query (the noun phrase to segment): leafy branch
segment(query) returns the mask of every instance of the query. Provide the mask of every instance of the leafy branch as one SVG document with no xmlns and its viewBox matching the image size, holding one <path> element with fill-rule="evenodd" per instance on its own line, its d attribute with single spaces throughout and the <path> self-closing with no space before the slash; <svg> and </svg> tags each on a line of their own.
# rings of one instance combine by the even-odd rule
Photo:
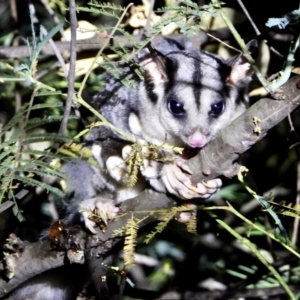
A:
<svg viewBox="0 0 300 300">
<path fill-rule="evenodd" d="M 6 67 L 13 70 L 19 77 L 0 77 L 0 82 L 7 82 L 11 81 L 18 82 L 29 82 L 34 86 L 38 88 L 44 88 L 51 91 L 55 92 L 55 89 L 35 79 L 38 61 L 38 57 L 42 49 L 47 42 L 63 27 L 63 23 L 61 23 L 52 28 L 46 36 L 42 35 L 42 30 L 40 30 L 41 34 L 40 34 L 39 38 L 36 37 L 33 24 L 33 17 L 31 16 L 32 35 L 33 37 L 31 42 L 27 39 L 23 39 L 28 48 L 29 56 L 29 65 L 25 64 L 22 64 L 16 68 L 13 68 L 7 64 Z"/>
<path fill-rule="evenodd" d="M 89 68 L 81 83 L 79 91 L 77 92 L 77 96 L 74 100 L 88 109 L 96 116 L 100 119 L 103 124 L 103 126 L 107 126 L 109 127 L 114 131 L 120 134 L 126 138 L 128 140 L 134 142 L 135 138 L 130 135 L 126 133 L 122 130 L 113 125 L 109 122 L 96 110 L 85 101 L 83 100 L 82 96 L 82 92 L 86 83 L 87 80 L 93 70 L 93 66 L 97 61 L 101 55 L 104 50 L 108 45 L 115 32 L 120 25 L 128 10 L 132 5 L 132 3 L 130 3 L 124 10 L 121 16 L 107 39 L 97 54 Z M 78 7 L 79 10 L 84 9 L 80 7 Z M 94 5 L 94 2 L 90 3 Z M 111 5 L 108 6 L 111 8 Z M 113 7 L 115 7 L 114 4 Z"/>
<path fill-rule="evenodd" d="M 232 213 L 249 225 L 257 230 L 261 232 L 265 235 L 269 237 L 273 240 L 280 244 L 290 252 L 299 258 L 300 258 L 300 254 L 290 246 L 283 242 L 272 233 L 264 229 L 260 226 L 252 222 L 237 211 L 234 207 L 230 205 L 231 204 L 227 202 L 228 206 L 221 206 L 203 207 L 202 209 L 205 211 L 224 210 L 228 211 Z"/>
<path fill-rule="evenodd" d="M 286 59 L 286 63 L 284 69 L 280 78 L 272 83 L 268 82 L 261 73 L 257 67 L 254 61 L 249 52 L 245 43 L 240 35 L 222 9 L 221 5 L 219 0 L 211 0 L 219 8 L 219 12 L 224 21 L 231 32 L 235 38 L 242 50 L 246 59 L 251 65 L 257 77 L 265 89 L 269 92 L 273 92 L 277 90 L 281 86 L 286 83 L 290 76 L 292 68 L 292 64 L 294 60 L 295 53 L 298 47 L 300 39 L 300 35 L 296 32 L 293 40 L 291 43 L 288 55 Z M 300 14 L 298 9 L 286 15 L 284 18 L 278 19 L 272 18 L 267 21 L 266 26 L 270 27 L 277 26 L 281 29 L 284 29 L 286 25 L 292 22 L 296 22 L 299 27 L 300 20 L 299 16 Z"/>
<path fill-rule="evenodd" d="M 36 157 L 43 156 L 44 158 L 49 157 L 51 162 L 53 157 L 57 158 L 59 155 L 53 154 L 46 151 L 35 151 L 23 147 L 26 145 L 46 140 L 44 139 L 63 142 L 70 142 L 70 138 L 61 136 L 53 133 L 45 135 L 28 132 L 40 125 L 53 120 L 42 119 L 36 118 L 34 123 L 29 122 L 29 115 L 31 108 L 38 109 L 42 109 L 42 106 L 31 106 L 32 102 L 29 104 L 24 104 L 13 117 L 2 129 L 0 133 L 0 137 L 3 141 L 0 145 L 0 177 L 1 181 L 0 192 L 0 204 L 5 200 L 13 200 L 15 205 L 14 208 L 15 215 L 22 219 L 15 196 L 14 191 L 19 188 L 17 182 L 21 182 L 26 186 L 39 186 L 62 197 L 64 194 L 57 188 L 34 178 L 34 176 L 50 176 L 54 175 L 59 177 L 64 178 L 64 174 L 55 167 L 38 159 L 25 159 L 24 155 L 30 155 Z M 8 138 L 5 136 L 10 130 L 11 134 Z M 34 94 L 38 88 L 36 88 L 32 95 L 33 100 Z"/>
<path fill-rule="evenodd" d="M 244 245 L 250 249 L 256 256 L 270 271 L 278 281 L 284 289 L 291 299 L 295 300 L 296 299 L 293 293 L 278 272 L 266 259 L 260 252 L 254 244 L 250 242 L 250 240 L 242 236 L 235 230 L 229 226 L 222 220 L 215 215 L 210 211 L 208 211 L 209 215 L 215 219 L 217 223 L 218 223 L 231 234 L 239 241 Z M 228 210 L 236 214 L 237 211 L 236 211 L 230 206 Z M 217 209 L 225 209 L 224 207 L 220 208 Z M 239 218 L 241 214 L 238 214 Z M 254 224 L 248 220 L 248 222 Z M 258 229 L 261 231 L 263 230 Z"/>
<path fill-rule="evenodd" d="M 283 84 L 289 79 L 292 70 L 293 60 L 294 62 L 295 53 L 298 48 L 300 40 L 300 35 L 297 30 L 292 30 L 294 34 L 294 37 L 291 43 L 289 50 L 288 55 L 286 59 L 285 67 L 279 79 L 275 81 L 272 85 L 272 89 L 273 91 L 280 87 Z M 291 27 L 296 25 L 296 28 L 299 28 L 300 24 L 300 10 L 298 9 L 299 10 L 295 10 L 290 13 L 286 14 L 283 18 L 270 18 L 266 24 L 266 26 L 271 27 L 277 27 L 280 29 L 285 29 L 286 26 L 291 25 Z"/>
</svg>

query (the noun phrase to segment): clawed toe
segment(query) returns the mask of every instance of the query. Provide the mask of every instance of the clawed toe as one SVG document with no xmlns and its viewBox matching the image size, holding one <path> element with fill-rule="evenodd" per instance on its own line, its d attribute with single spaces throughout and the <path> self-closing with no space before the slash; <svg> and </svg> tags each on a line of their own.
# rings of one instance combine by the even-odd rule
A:
<svg viewBox="0 0 300 300">
<path fill-rule="evenodd" d="M 94 229 L 97 222 L 98 221 L 94 221 L 97 219 L 101 220 L 102 223 L 107 224 L 108 220 L 112 219 L 116 217 L 119 211 L 119 208 L 114 205 L 114 201 L 111 199 L 106 199 L 98 197 L 90 199 L 89 199 L 82 202 L 81 205 L 83 207 L 82 214 L 86 228 L 92 232 L 94 234 L 96 233 L 95 229 Z"/>
</svg>

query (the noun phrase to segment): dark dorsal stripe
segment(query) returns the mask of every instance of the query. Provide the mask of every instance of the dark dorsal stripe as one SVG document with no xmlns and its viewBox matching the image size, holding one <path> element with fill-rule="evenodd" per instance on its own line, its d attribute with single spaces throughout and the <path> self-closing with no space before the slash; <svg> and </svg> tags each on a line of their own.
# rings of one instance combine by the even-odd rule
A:
<svg viewBox="0 0 300 300">
<path fill-rule="evenodd" d="M 192 76 L 193 89 L 194 99 L 195 99 L 198 110 L 200 109 L 200 96 L 202 84 L 201 82 L 202 80 L 202 75 L 201 70 L 202 66 L 201 59 L 193 59 L 193 66 L 194 68 Z"/>
</svg>

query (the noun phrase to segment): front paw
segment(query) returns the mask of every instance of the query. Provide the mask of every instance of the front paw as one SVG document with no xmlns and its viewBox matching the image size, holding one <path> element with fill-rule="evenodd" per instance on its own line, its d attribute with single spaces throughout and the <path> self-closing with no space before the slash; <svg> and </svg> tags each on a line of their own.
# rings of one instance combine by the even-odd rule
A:
<svg viewBox="0 0 300 300">
<path fill-rule="evenodd" d="M 202 181 L 202 182 L 197 184 L 197 189 L 199 193 L 203 199 L 208 199 L 214 195 L 215 193 L 219 191 L 222 186 L 222 180 L 218 178 L 214 179 L 206 181 Z"/>
<path fill-rule="evenodd" d="M 179 212 L 176 217 L 175 219 L 180 222 L 183 223 L 188 223 L 191 219 L 192 217 L 196 217 L 197 212 L 196 209 L 196 205 L 192 204 L 187 204 L 184 206 L 188 209 L 187 210 L 183 212 Z"/>
<path fill-rule="evenodd" d="M 215 179 L 204 182 L 198 183 L 195 187 L 191 181 L 186 174 L 191 172 L 182 159 L 176 159 L 174 163 L 170 164 L 165 164 L 162 169 L 161 174 L 161 178 L 167 191 L 172 194 L 182 199 L 189 199 L 198 198 L 207 199 L 217 192 L 222 185 L 222 181 L 219 179 Z"/>
<path fill-rule="evenodd" d="M 114 180 L 120 184 L 125 185 L 127 185 L 129 180 L 130 174 L 128 167 L 128 159 L 130 154 L 132 150 L 132 148 L 130 145 L 126 145 L 122 150 L 122 157 L 118 156 L 113 156 L 109 157 L 106 161 L 106 167 L 109 174 Z"/>
<path fill-rule="evenodd" d="M 81 210 L 83 218 L 86 228 L 90 230 L 94 234 L 96 234 L 96 230 L 94 229 L 100 221 L 106 225 L 108 220 L 112 219 L 117 216 L 118 212 L 119 212 L 119 208 L 115 206 L 113 199 L 107 199 L 100 197 L 95 197 L 81 202 Z"/>
</svg>

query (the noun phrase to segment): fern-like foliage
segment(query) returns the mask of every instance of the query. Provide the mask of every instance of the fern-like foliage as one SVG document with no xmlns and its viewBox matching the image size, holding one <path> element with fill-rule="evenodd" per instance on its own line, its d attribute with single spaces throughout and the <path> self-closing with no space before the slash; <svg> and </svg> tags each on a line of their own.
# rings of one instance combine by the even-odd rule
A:
<svg viewBox="0 0 300 300">
<path fill-rule="evenodd" d="M 146 235 L 144 242 L 148 243 L 154 238 L 156 234 L 161 233 L 166 227 L 172 219 L 176 219 L 179 213 L 183 212 L 187 212 L 191 214 L 191 215 L 187 223 L 186 222 L 187 231 L 193 234 L 197 235 L 197 220 L 196 216 L 191 210 L 188 206 L 187 206 L 181 205 L 183 206 L 174 207 L 169 211 L 162 211 L 161 210 L 159 219 L 162 220 L 156 225 L 155 230 Z"/>
<path fill-rule="evenodd" d="M 6 81 L 10 80 L 19 81 L 24 81 L 29 82 L 35 85 L 35 86 L 44 87 L 54 91 L 52 88 L 44 85 L 40 82 L 35 79 L 36 75 L 38 61 L 38 57 L 42 49 L 49 40 L 63 27 L 63 23 L 61 23 L 52 28 L 46 36 L 42 35 L 42 30 L 40 30 L 41 33 L 39 37 L 36 37 L 34 29 L 33 20 L 33 16 L 31 16 L 32 36 L 32 40 L 30 41 L 27 39 L 23 39 L 24 43 L 27 45 L 29 54 L 29 64 L 22 64 L 14 69 L 14 73 L 18 74 L 18 77 L 12 78 L 0 78 L 0 80 Z"/>
<path fill-rule="evenodd" d="M 158 12 L 163 13 L 168 12 L 169 16 L 161 19 L 158 23 L 154 24 L 147 36 L 144 36 L 143 40 L 138 41 L 121 26 L 119 26 L 116 30 L 120 35 L 126 38 L 131 44 L 132 51 L 125 47 L 123 43 L 112 37 L 116 46 L 110 46 L 110 48 L 117 56 L 116 61 L 126 62 L 131 69 L 136 73 L 139 78 L 142 78 L 142 73 L 133 58 L 143 48 L 156 36 L 160 34 L 163 29 L 171 23 L 176 23 L 179 27 L 180 32 L 187 36 L 196 35 L 201 30 L 199 25 L 201 18 L 209 14 L 215 17 L 218 13 L 218 8 L 211 4 L 200 6 L 190 0 L 182 0 L 178 6 L 169 6 L 159 9 Z M 123 7 L 110 3 L 98 3 L 94 0 L 89 3 L 89 7 L 76 6 L 77 11 L 82 11 L 95 13 L 107 16 L 117 20 L 125 9 Z M 103 55 L 104 61 L 101 66 L 105 71 L 110 73 L 127 86 L 136 87 L 137 82 L 129 76 L 124 76 L 124 69 L 111 60 L 107 56 Z M 103 25 L 98 28 L 100 32 L 108 31 L 109 33 L 113 28 L 110 26 L 103 26 Z"/>
<path fill-rule="evenodd" d="M 92 151 L 88 148 L 81 145 L 73 141 L 72 142 L 63 144 L 57 151 L 57 153 L 59 153 L 65 156 L 65 157 L 69 157 L 76 158 L 87 161 L 90 164 L 96 167 L 100 167 L 99 166 L 98 162 L 94 159 L 93 158 Z M 107 170 L 100 170 L 104 172 Z"/>
<path fill-rule="evenodd" d="M 137 234 L 139 227 L 135 219 L 133 213 L 130 218 L 127 222 L 125 226 L 125 234 L 124 249 L 123 247 L 124 253 L 124 264 L 126 269 L 133 267 L 135 264 L 134 258 L 134 254 L 137 242 Z"/>
<path fill-rule="evenodd" d="M 188 232 L 193 234 L 196 235 L 197 235 L 197 218 L 195 214 L 192 214 L 190 218 L 186 224 L 187 230 Z"/>
<path fill-rule="evenodd" d="M 291 203 L 287 203 L 284 200 L 278 203 L 274 202 L 273 199 L 269 200 L 268 203 L 270 203 L 272 208 L 276 213 L 284 215 L 289 216 L 296 218 L 300 218 L 300 205 L 298 204 Z"/>
<path fill-rule="evenodd" d="M 14 201 L 15 205 L 14 209 L 15 215 L 22 219 L 16 200 L 15 195 L 22 187 L 38 186 L 63 198 L 64 193 L 59 189 L 48 184 L 39 179 L 48 176 L 52 176 L 64 178 L 64 174 L 60 172 L 56 165 L 51 163 L 54 158 L 64 158 L 64 156 L 59 154 L 54 154 L 47 150 L 34 150 L 30 148 L 30 144 L 48 141 L 53 143 L 70 142 L 71 138 L 52 133 L 45 134 L 39 133 L 34 133 L 32 130 L 43 124 L 56 121 L 56 118 L 50 117 L 35 118 L 30 120 L 28 117 L 31 109 L 37 110 L 42 110 L 44 106 L 34 106 L 30 108 L 28 104 L 24 104 L 6 125 L 2 129 L 0 136 L 1 141 L 0 146 L 0 203 L 10 200 Z M 49 103 L 47 106 L 50 107 Z"/>
<path fill-rule="evenodd" d="M 250 188 L 246 183 L 244 180 L 243 174 L 244 172 L 248 172 L 248 168 L 242 167 L 241 166 L 240 171 L 238 174 L 238 178 L 239 180 L 250 194 L 255 198 L 266 211 L 269 215 L 272 220 L 273 220 L 275 227 L 275 233 L 276 237 L 283 239 L 286 244 L 290 244 L 290 240 L 288 235 L 280 219 L 276 213 L 273 209 L 269 202 L 273 200 L 272 199 L 264 196 L 257 195 L 257 193 Z"/>
<path fill-rule="evenodd" d="M 165 26 L 172 22 L 176 23 L 179 27 L 181 32 L 182 33 L 187 36 L 192 36 L 198 34 L 201 30 L 199 25 L 202 18 L 208 15 L 217 16 L 218 14 L 218 8 L 213 5 L 212 3 L 207 5 L 202 5 L 200 6 L 190 0 L 180 0 L 181 5 L 177 6 L 172 6 L 163 8 L 158 10 L 160 12 L 172 12 L 171 16 L 165 19 L 157 28 L 153 28 L 155 32 L 163 26 Z"/>
<path fill-rule="evenodd" d="M 121 6 L 111 3 L 101 3 L 97 1 L 93 0 L 89 2 L 90 7 L 86 7 L 78 6 L 76 8 L 77 11 L 81 11 L 99 14 L 100 15 L 104 15 L 112 18 L 118 20 L 120 16 L 120 12 L 121 14 L 124 10 L 125 9 Z"/>
<path fill-rule="evenodd" d="M 119 228 L 114 231 L 113 237 L 120 236 L 125 236 L 124 253 L 124 263 L 126 268 L 131 268 L 134 264 L 134 254 L 137 242 L 137 232 L 141 223 L 145 221 L 147 218 L 152 217 L 157 214 L 160 221 L 158 223 L 153 231 L 146 235 L 143 243 L 149 243 L 156 235 L 164 230 L 171 220 L 177 217 L 178 213 L 183 212 L 188 212 L 192 214 L 191 218 L 187 223 L 187 231 L 194 234 L 197 234 L 196 225 L 196 215 L 192 213 L 190 207 L 182 205 L 184 206 L 173 207 L 171 210 L 149 211 L 141 211 L 127 212 L 122 215 L 117 217 L 121 217 L 127 214 L 130 214 L 130 217 L 124 226 Z M 141 218 L 136 217 L 140 214 L 144 216 Z"/>
<path fill-rule="evenodd" d="M 152 240 L 157 233 L 161 233 L 166 227 L 172 219 L 176 216 L 177 212 L 177 208 L 175 207 L 176 208 L 172 208 L 172 210 L 163 216 L 163 220 L 158 223 L 155 228 L 155 230 L 146 235 L 144 242 L 145 243 L 147 244 L 148 243 Z"/>
<path fill-rule="evenodd" d="M 138 179 L 139 170 L 145 167 L 144 164 L 148 161 L 153 161 L 165 163 L 171 163 L 175 158 L 168 158 L 164 157 L 162 150 L 170 150 L 176 153 L 182 153 L 183 148 L 170 146 L 166 144 L 160 145 L 153 145 L 141 140 L 140 140 L 132 144 L 130 153 L 125 160 L 125 162 L 127 165 L 128 182 L 127 185 L 132 188 L 136 183 Z"/>
<path fill-rule="evenodd" d="M 289 236 L 288 235 L 280 219 L 273 209 L 269 202 L 270 199 L 266 198 L 268 197 L 258 196 L 257 196 L 258 199 L 263 208 L 267 211 L 269 215 L 273 220 L 275 227 L 275 233 L 276 237 L 283 239 L 286 244 L 289 244 L 290 242 Z"/>
</svg>

